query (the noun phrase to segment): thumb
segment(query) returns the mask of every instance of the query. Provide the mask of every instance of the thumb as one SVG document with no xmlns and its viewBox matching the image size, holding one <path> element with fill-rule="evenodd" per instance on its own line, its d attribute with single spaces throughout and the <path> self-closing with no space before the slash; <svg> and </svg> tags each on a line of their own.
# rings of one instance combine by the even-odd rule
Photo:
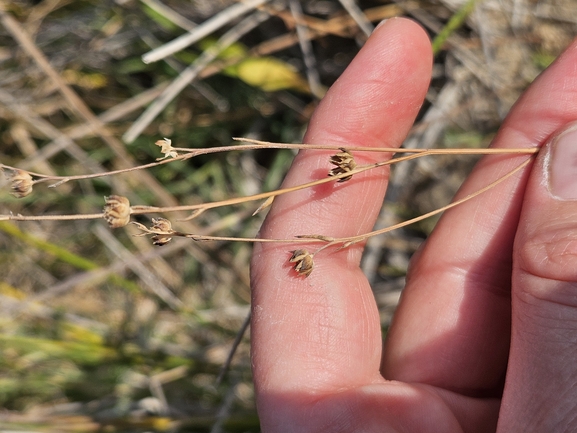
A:
<svg viewBox="0 0 577 433">
<path fill-rule="evenodd" d="M 525 196 L 513 254 L 512 317 L 512 335 L 506 383 L 498 431 L 530 431 L 534 432 L 577 431 L 577 285 L 577 124 L 573 124 L 561 131 L 542 149 L 531 173 Z"/>
</svg>

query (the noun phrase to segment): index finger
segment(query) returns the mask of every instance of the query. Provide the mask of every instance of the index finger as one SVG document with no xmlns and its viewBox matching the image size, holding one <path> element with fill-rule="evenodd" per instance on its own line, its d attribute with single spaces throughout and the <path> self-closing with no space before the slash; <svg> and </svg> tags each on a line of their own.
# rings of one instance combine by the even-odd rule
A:
<svg viewBox="0 0 577 433">
<path fill-rule="evenodd" d="M 382 345 L 379 318 L 372 292 L 359 267 L 361 245 L 338 251 L 328 249 L 316 256 L 314 272 L 307 278 L 299 277 L 287 264 L 290 250 L 299 247 L 268 243 L 255 245 L 251 270 L 253 291 L 252 354 L 257 399 L 262 408 L 264 396 L 293 391 L 323 394 L 372 382 L 378 377 Z M 378 27 L 343 75 L 332 87 L 315 112 L 305 138 L 306 142 L 340 144 L 349 149 L 359 146 L 399 147 L 413 123 L 426 93 L 431 74 L 432 58 L 429 38 L 418 25 L 406 19 L 393 19 Z M 336 182 L 278 197 L 274 203 L 259 235 L 264 238 L 290 238 L 296 235 L 316 233 L 336 237 L 348 236 L 366 232 L 371 229 L 381 206 L 388 179 L 388 170 L 380 168 L 354 176 L 348 182 Z M 282 186 L 290 186 L 325 177 L 329 168 L 327 151 L 306 150 L 298 154 Z M 373 154 L 354 152 L 358 163 L 377 160 Z"/>
</svg>

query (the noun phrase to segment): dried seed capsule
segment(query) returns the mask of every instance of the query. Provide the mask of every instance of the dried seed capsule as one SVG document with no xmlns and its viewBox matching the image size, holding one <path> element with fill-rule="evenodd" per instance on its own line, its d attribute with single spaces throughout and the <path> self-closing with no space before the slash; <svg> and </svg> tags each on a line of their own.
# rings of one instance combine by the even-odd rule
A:
<svg viewBox="0 0 577 433">
<path fill-rule="evenodd" d="M 300 249 L 291 251 L 292 255 L 288 262 L 295 263 L 294 269 L 300 276 L 308 277 L 311 273 L 314 267 L 313 255 L 309 253 L 306 249 Z"/>
<path fill-rule="evenodd" d="M 173 148 L 171 144 L 171 140 L 167 138 L 163 138 L 165 139 L 155 141 L 155 145 L 161 147 L 161 152 L 165 156 L 161 158 L 157 158 L 157 160 L 161 160 L 170 157 L 174 158 L 178 156 L 178 155 L 177 151 Z"/>
<path fill-rule="evenodd" d="M 152 218 L 152 224 L 151 230 L 161 232 L 156 234 L 152 237 L 153 245 L 160 246 L 165 245 L 171 241 L 172 237 L 165 236 L 174 232 L 174 230 L 172 229 L 170 221 L 164 218 Z"/>
<path fill-rule="evenodd" d="M 119 228 L 128 224 L 130 220 L 130 205 L 129 200 L 125 197 L 116 195 L 112 195 L 106 198 L 105 196 L 104 218 L 111 228 Z"/>
<path fill-rule="evenodd" d="M 33 180 L 30 174 L 23 170 L 14 170 L 13 174 L 10 177 L 11 187 L 12 193 L 11 193 L 14 197 L 21 198 L 28 196 L 32 192 L 33 186 Z"/>
<path fill-rule="evenodd" d="M 342 147 L 340 152 L 335 155 L 331 156 L 329 162 L 337 167 L 330 170 L 328 174 L 330 176 L 335 176 L 340 174 L 349 172 L 355 169 L 357 165 L 352 154 Z M 350 180 L 352 177 L 352 175 L 338 179 L 338 182 L 344 182 Z"/>
</svg>

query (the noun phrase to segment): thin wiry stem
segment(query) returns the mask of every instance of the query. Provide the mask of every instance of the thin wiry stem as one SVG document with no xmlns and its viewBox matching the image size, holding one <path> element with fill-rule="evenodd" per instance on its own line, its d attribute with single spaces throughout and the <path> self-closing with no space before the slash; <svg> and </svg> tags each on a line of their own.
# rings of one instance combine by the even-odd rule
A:
<svg viewBox="0 0 577 433">
<path fill-rule="evenodd" d="M 285 194 L 327 183 L 380 167 L 391 165 L 400 162 L 418 158 L 430 154 L 427 152 L 422 152 L 391 159 L 363 166 L 351 171 L 294 186 L 267 192 L 260 193 L 249 196 L 227 199 L 210 203 L 205 203 L 193 205 L 186 205 L 170 207 L 136 206 L 131 206 L 131 214 L 143 214 L 156 212 L 168 213 L 166 212 L 205 210 L 226 206 L 234 205 L 252 201 L 264 200 L 270 197 L 276 197 Z"/>
<path fill-rule="evenodd" d="M 104 213 L 100 213 L 96 214 L 83 214 L 61 215 L 35 215 L 27 216 L 19 214 L 0 215 L 0 221 L 6 221 L 10 220 L 15 221 L 58 221 L 81 220 L 100 219 L 104 217 Z"/>
<path fill-rule="evenodd" d="M 532 162 L 533 158 L 529 158 L 518 166 L 503 176 L 494 181 L 488 185 L 460 199 L 445 206 L 419 216 L 385 228 L 369 232 L 368 233 L 350 237 L 336 238 L 330 241 L 331 244 L 341 243 L 345 246 L 348 246 L 354 243 L 361 242 L 371 237 L 380 235 L 391 231 L 420 221 L 443 212 L 466 202 L 491 189 L 507 179 L 514 175 Z M 320 239 L 318 236 L 311 238 L 315 239 Z"/>
<path fill-rule="evenodd" d="M 311 150 L 338 150 L 348 147 L 337 144 L 299 144 L 267 142 L 245 138 L 233 138 L 233 140 L 248 144 L 232 145 L 198 149 L 184 148 L 171 148 L 181 154 L 171 158 L 128 168 L 96 173 L 80 175 L 62 176 L 48 175 L 26 170 L 29 174 L 35 177 L 34 184 L 49 181 L 57 181 L 49 187 L 55 187 L 69 181 L 99 178 L 121 174 L 151 168 L 169 163 L 193 158 L 202 155 L 232 151 L 243 151 L 267 148 L 276 149 Z M 441 149 L 411 149 L 384 147 L 371 147 L 360 146 L 348 148 L 352 151 L 374 152 L 381 153 L 416 153 L 430 155 L 445 155 L 449 154 L 466 155 L 511 154 L 533 154 L 539 151 L 537 147 L 512 149 L 496 148 L 481 148 L 477 149 L 465 148 Z M 16 167 L 0 163 L 0 169 L 19 170 Z"/>
<path fill-rule="evenodd" d="M 175 206 L 169 207 L 141 206 L 139 205 L 131 206 L 130 211 L 131 215 L 154 213 L 163 213 L 181 211 L 197 211 L 194 215 L 195 217 L 206 210 L 226 206 L 270 198 L 333 181 L 372 169 L 427 155 L 424 153 L 419 153 L 364 166 L 350 172 L 325 178 L 288 188 L 281 189 L 249 196 L 235 198 L 209 203 L 205 203 L 194 205 Z M 29 221 L 52 220 L 65 220 L 98 219 L 104 217 L 104 213 L 94 214 L 54 215 L 26 216 L 18 214 L 0 215 L 0 221 L 6 220 Z M 190 158 L 192 155 L 181 155 L 174 158 L 161 161 L 155 163 L 147 164 L 147 166 L 160 165 L 174 160 Z M 72 176 L 68 177 L 47 176 L 37 181 L 62 179 L 54 185 L 60 184 L 73 178 Z M 74 177 L 84 179 L 88 178 L 99 177 L 99 174 L 81 176 Z M 0 167 L 15 170 L 10 166 L 0 164 Z M 36 173 L 30 173 L 35 176 L 44 176 Z M 119 170 L 115 173 L 124 172 L 127 170 Z M 102 172 L 100 175 L 106 175 Z"/>
<path fill-rule="evenodd" d="M 139 224 L 142 230 L 145 230 L 143 234 L 159 235 L 167 237 L 179 237 L 190 238 L 196 241 L 219 241 L 271 243 L 316 243 L 323 242 L 326 244 L 311 254 L 313 255 L 331 246 L 340 245 L 340 248 L 346 248 L 353 244 L 364 241 L 368 239 L 417 222 L 443 212 L 466 202 L 493 188 L 502 182 L 513 176 L 532 162 L 533 158 L 529 158 L 518 166 L 503 176 L 492 182 L 488 185 L 456 201 L 435 210 L 419 216 L 385 228 L 354 236 L 347 237 L 335 238 L 323 235 L 299 235 L 294 238 L 285 239 L 258 238 L 199 235 L 174 231 L 166 232 L 166 231 L 144 228 Z M 349 172 L 342 175 L 350 174 L 354 172 Z M 419 155 L 410 155 L 414 157 Z"/>
<path fill-rule="evenodd" d="M 163 213 L 181 211 L 197 211 L 192 214 L 192 218 L 209 209 L 255 201 L 270 199 L 285 194 L 346 178 L 356 174 L 376 168 L 391 165 L 396 163 L 430 155 L 453 154 L 534 154 L 538 153 L 539 148 L 503 149 L 409 149 L 356 147 L 354 151 L 363 151 L 397 153 L 410 153 L 407 155 L 359 167 L 354 170 L 287 188 L 256 194 L 249 196 L 233 198 L 209 203 L 168 207 L 142 206 L 136 205 L 130 207 L 130 214 L 135 215 L 153 213 Z M 50 180 L 57 181 L 52 187 L 57 186 L 70 180 L 86 179 L 100 177 L 153 167 L 174 161 L 187 159 L 203 154 L 237 150 L 243 150 L 267 147 L 274 148 L 329 150 L 343 149 L 337 145 L 294 144 L 261 142 L 256 140 L 244 139 L 239 139 L 250 143 L 243 145 L 234 145 L 203 149 L 170 148 L 175 151 L 188 151 L 190 152 L 156 162 L 130 168 L 95 174 L 70 176 L 50 176 L 28 171 L 32 176 L 39 177 L 33 183 L 37 183 Z M 53 215 L 34 216 L 11 215 L 0 215 L 0 220 L 34 221 L 45 220 L 63 220 L 98 219 L 103 217 L 103 213 L 97 214 Z M 0 168 L 17 170 L 17 168 L 0 163 Z"/>
<path fill-rule="evenodd" d="M 48 181 L 58 181 L 54 184 L 48 187 L 56 187 L 66 182 L 74 180 L 79 180 L 99 178 L 121 174 L 154 167 L 175 161 L 188 159 L 193 156 L 189 154 L 184 154 L 171 159 L 164 159 L 164 160 L 124 169 L 121 169 L 104 172 L 80 175 L 63 176 L 47 175 L 40 173 L 25 170 L 32 176 L 39 178 L 39 179 L 34 180 L 34 184 L 36 184 Z M 18 170 L 18 168 L 0 163 L 0 169 Z"/>
<path fill-rule="evenodd" d="M 366 16 L 363 12 L 354 1 L 350 0 L 339 0 L 342 6 L 346 9 L 349 14 L 355 21 L 359 27 L 365 34 L 368 38 L 370 36 L 374 29 L 373 25 L 370 22 Z"/>
<path fill-rule="evenodd" d="M 473 148 L 433 149 L 414 149 L 383 147 L 377 147 L 355 146 L 351 147 L 341 144 L 299 144 L 277 143 L 245 138 L 235 138 L 232 140 L 260 145 L 256 148 L 314 149 L 317 150 L 337 150 L 345 148 L 351 151 L 383 152 L 402 153 L 426 153 L 432 155 L 461 154 L 465 155 L 510 154 L 533 154 L 539 152 L 539 148 L 535 147 L 527 148 Z M 206 150 L 210 151 L 214 149 L 224 149 L 219 151 L 235 148 L 237 150 L 256 149 L 253 147 L 236 146 L 225 146 L 218 148 L 202 149 L 202 151 Z M 176 149 L 180 151 L 185 149 Z"/>
</svg>

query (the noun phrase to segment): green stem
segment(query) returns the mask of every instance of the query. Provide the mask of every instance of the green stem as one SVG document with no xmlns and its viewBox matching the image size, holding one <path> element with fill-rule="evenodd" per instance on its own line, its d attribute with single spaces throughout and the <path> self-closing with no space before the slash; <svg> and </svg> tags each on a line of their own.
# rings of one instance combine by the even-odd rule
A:
<svg viewBox="0 0 577 433">
<path fill-rule="evenodd" d="M 453 33 L 464 24 L 466 19 L 472 12 L 478 0 L 469 0 L 458 10 L 457 10 L 433 40 L 432 45 L 433 54 L 436 55 L 440 52 L 443 46 L 452 33 Z"/>
</svg>

